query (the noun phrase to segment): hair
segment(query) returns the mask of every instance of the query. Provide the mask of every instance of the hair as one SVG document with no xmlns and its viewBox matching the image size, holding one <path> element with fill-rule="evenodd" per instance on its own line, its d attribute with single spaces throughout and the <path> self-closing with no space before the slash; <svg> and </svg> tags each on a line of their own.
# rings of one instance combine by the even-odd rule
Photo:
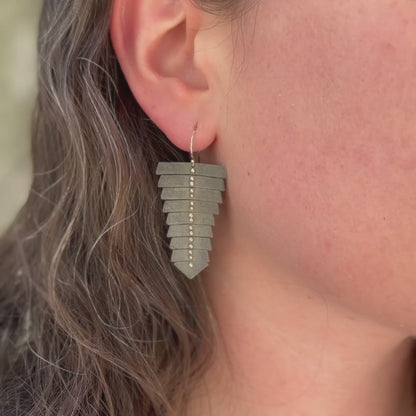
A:
<svg viewBox="0 0 416 416">
<path fill-rule="evenodd" d="M 188 161 L 188 153 L 176 148 L 147 116 L 132 96 L 118 64 L 109 37 L 109 23 L 112 4 L 111 0 L 67 1 L 45 0 L 40 18 L 38 44 L 38 94 L 33 117 L 31 148 L 33 175 L 31 187 L 26 202 L 0 240 L 0 412 L 2 416 L 149 415 L 183 414 L 190 389 L 200 378 L 212 357 L 214 326 L 200 279 L 189 281 L 170 263 L 170 249 L 166 239 L 165 220 L 157 190 L 156 166 L 159 161 Z M 241 12 L 242 0 L 194 0 L 195 5 L 208 12 L 229 17 Z"/>
</svg>

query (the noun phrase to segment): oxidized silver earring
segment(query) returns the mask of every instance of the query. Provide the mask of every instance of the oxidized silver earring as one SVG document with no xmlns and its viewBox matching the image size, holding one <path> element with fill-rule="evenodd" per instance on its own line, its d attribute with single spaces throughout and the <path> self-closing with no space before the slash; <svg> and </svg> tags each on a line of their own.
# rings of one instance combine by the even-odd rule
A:
<svg viewBox="0 0 416 416">
<path fill-rule="evenodd" d="M 166 222 L 169 227 L 167 237 L 170 237 L 171 260 L 178 269 L 190 279 L 194 277 L 209 265 L 209 257 L 208 253 L 211 249 L 212 227 L 214 223 L 214 215 L 219 213 L 218 204 L 222 203 L 221 191 L 225 191 L 224 180 L 228 176 L 225 166 L 212 164 L 196 163 L 193 154 L 193 141 L 197 128 L 196 124 L 191 137 L 190 146 L 190 162 L 159 162 L 155 173 L 160 176 L 157 186 L 162 188 L 161 199 L 165 201 L 163 205 L 163 212 L 168 213 Z M 198 153 L 198 163 L 200 158 Z"/>
</svg>

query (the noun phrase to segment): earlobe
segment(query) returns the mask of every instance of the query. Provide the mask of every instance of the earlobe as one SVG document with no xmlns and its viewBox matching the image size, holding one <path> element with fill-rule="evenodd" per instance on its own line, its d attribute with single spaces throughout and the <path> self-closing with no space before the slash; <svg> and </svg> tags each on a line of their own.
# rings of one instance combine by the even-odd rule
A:
<svg viewBox="0 0 416 416">
<path fill-rule="evenodd" d="M 198 121 L 199 129 L 198 137 L 194 144 L 194 151 L 199 151 L 209 146 L 215 137 L 217 117 L 214 95 L 209 81 L 210 73 L 196 66 L 194 56 L 195 37 L 198 32 L 202 11 L 196 10 L 189 0 L 114 0 L 111 23 L 111 35 L 112 43 L 121 67 L 132 92 L 141 107 L 175 145 L 183 150 L 189 150 L 189 138 L 196 121 Z"/>
</svg>

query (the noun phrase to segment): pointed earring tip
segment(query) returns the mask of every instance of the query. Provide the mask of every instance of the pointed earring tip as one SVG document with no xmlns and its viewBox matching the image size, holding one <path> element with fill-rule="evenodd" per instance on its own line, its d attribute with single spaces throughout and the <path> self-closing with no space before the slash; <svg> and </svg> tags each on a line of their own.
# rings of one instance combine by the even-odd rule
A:
<svg viewBox="0 0 416 416">
<path fill-rule="evenodd" d="M 175 262 L 174 264 L 187 278 L 192 279 L 203 270 L 208 266 L 208 263 L 194 263 L 193 267 L 192 268 L 190 267 L 188 262 Z"/>
</svg>

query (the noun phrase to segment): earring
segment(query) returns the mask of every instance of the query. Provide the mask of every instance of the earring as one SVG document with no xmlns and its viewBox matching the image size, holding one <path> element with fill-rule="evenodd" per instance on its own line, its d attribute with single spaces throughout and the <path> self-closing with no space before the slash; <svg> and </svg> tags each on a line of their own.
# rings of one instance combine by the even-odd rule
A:
<svg viewBox="0 0 416 416">
<path fill-rule="evenodd" d="M 211 164 L 199 163 L 200 156 L 198 151 L 198 163 L 195 162 L 193 152 L 193 141 L 197 127 L 197 122 L 190 140 L 190 162 L 159 162 L 156 171 L 156 175 L 160 175 L 157 187 L 162 187 L 161 199 L 164 200 L 163 212 L 168 213 L 166 221 L 169 227 L 167 235 L 170 239 L 171 261 L 190 280 L 209 265 L 209 253 L 211 249 L 212 227 L 214 223 L 214 217 L 219 211 L 218 206 L 222 201 L 221 191 L 225 190 L 224 181 L 227 176 L 226 166 Z"/>
</svg>

